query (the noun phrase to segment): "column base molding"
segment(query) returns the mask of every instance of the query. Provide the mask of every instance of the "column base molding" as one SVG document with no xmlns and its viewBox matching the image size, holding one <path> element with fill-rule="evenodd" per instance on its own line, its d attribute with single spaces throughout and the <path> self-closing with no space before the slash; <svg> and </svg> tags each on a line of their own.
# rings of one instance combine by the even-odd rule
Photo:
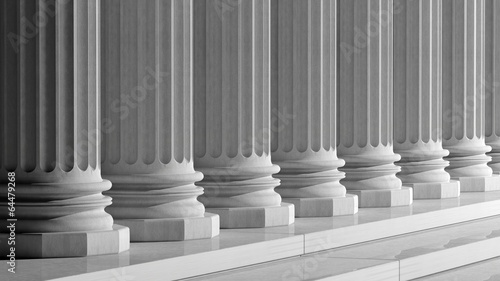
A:
<svg viewBox="0 0 500 281">
<path fill-rule="evenodd" d="M 171 241 L 180 241 L 196 239 L 212 238 L 219 235 L 219 215 L 205 212 L 204 217 L 178 218 L 154 219 L 123 219 L 115 220 L 115 222 L 130 228 L 130 241 L 135 242 Z"/>
<path fill-rule="evenodd" d="M 346 194 L 346 197 L 314 198 L 282 198 L 283 202 L 294 204 L 295 208 L 295 217 L 329 217 L 345 215 L 350 215 L 354 214 L 358 212 L 358 198 L 356 195 Z"/>
<path fill-rule="evenodd" d="M 413 188 L 413 199 L 417 200 L 428 199 L 437 199 L 452 198 L 456 198 L 460 196 L 460 182 L 456 180 L 450 180 L 449 182 L 435 183 L 406 183 L 403 185 L 408 186 Z"/>
<path fill-rule="evenodd" d="M 493 148 L 495 149 L 495 152 L 491 152 L 486 155 L 493 157 L 492 158 L 492 159 L 489 163 L 488 161 L 488 166 L 493 169 L 493 173 L 498 174 L 500 173 L 500 154 L 498 151 L 497 153 L 497 148 Z"/>
<path fill-rule="evenodd" d="M 383 207 L 406 206 L 411 205 L 413 201 L 413 188 L 404 186 L 400 189 L 374 190 L 348 190 L 347 192 L 350 194 L 357 195 L 359 200 L 359 208 Z"/>
<path fill-rule="evenodd" d="M 500 190 L 500 175 L 495 174 L 491 176 L 479 177 L 464 177 L 452 178 L 455 180 L 459 180 L 460 182 L 461 192 L 481 192 L 496 191 Z"/>
<path fill-rule="evenodd" d="M 283 202 L 280 206 L 270 207 L 251 207 L 229 208 L 207 208 L 206 210 L 212 213 L 218 214 L 220 217 L 220 228 L 228 229 L 233 228 L 258 228 L 288 225 L 294 223 L 295 213 L 295 208 L 293 204 Z"/>
<path fill-rule="evenodd" d="M 129 249 L 130 245 L 130 235 L 129 228 L 121 225 L 113 224 L 113 230 L 80 232 L 64 232 L 42 233 L 16 233 L 15 238 L 15 245 L 8 245 L 9 233 L 0 233 L 0 255 L 4 258 L 10 254 L 10 248 L 15 246 L 15 258 L 53 258 L 76 257 L 81 257 L 97 255 L 114 254 L 120 253 Z"/>
</svg>

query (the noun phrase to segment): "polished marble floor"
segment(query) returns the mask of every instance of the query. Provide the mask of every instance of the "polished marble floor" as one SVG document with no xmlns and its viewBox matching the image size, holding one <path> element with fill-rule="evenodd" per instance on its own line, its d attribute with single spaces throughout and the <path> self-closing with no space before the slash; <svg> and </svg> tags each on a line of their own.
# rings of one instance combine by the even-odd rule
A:
<svg viewBox="0 0 500 281">
<path fill-rule="evenodd" d="M 456 269 L 450 270 L 436 274 L 420 278 L 414 281 L 500 281 L 500 258 L 496 258 L 476 263 Z"/>
<path fill-rule="evenodd" d="M 264 264 L 202 276 L 191 280 L 203 280 L 222 281 L 237 280 L 241 281 L 264 280 L 375 280 L 385 281 L 390 280 L 410 280 L 466 264 L 484 260 L 493 257 L 500 256 L 500 216 L 495 216 L 478 220 L 388 238 L 327 251 L 304 255 L 299 258 L 291 259 Z"/>
<path fill-rule="evenodd" d="M 399 276 L 398 272 L 399 266 L 397 261 L 370 259 L 361 259 L 339 258 L 331 257 L 327 254 L 319 255 L 313 254 L 269 264 L 242 269 L 234 270 L 227 272 L 214 274 L 188 279 L 190 281 L 226 281 L 275 280 L 289 281 L 296 280 L 319 280 L 335 276 L 337 280 L 363 280 L 362 276 L 371 275 L 369 276 L 378 275 L 380 281 L 399 281 Z M 363 275 L 359 275 L 360 271 Z"/>
<path fill-rule="evenodd" d="M 65 277 L 64 280 L 163 280 L 192 277 L 204 274 L 288 258 L 295 258 L 305 254 L 341 247 L 421 230 L 483 218 L 500 214 L 500 191 L 487 193 L 463 193 L 461 197 L 441 200 L 416 200 L 412 206 L 388 208 L 371 208 L 361 209 L 357 215 L 328 218 L 298 218 L 293 225 L 260 229 L 246 229 L 222 230 L 220 236 L 212 239 L 196 240 L 180 242 L 132 243 L 130 251 L 115 255 L 98 256 L 79 258 L 24 260 L 18 261 L 16 274 L 7 273 L 7 264 L 3 265 L 0 280 L 4 281 L 30 280 L 34 281 Z"/>
</svg>

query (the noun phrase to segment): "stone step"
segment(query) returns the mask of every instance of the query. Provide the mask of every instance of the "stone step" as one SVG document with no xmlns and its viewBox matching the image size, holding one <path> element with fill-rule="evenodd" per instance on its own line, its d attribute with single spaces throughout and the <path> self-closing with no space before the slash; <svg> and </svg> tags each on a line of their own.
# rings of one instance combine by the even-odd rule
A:
<svg viewBox="0 0 500 281">
<path fill-rule="evenodd" d="M 213 274 L 200 276 L 195 278 L 185 279 L 191 281 L 225 281 L 276 280 L 288 281 L 311 280 L 324 280 L 347 281 L 361 280 L 366 281 L 399 281 L 399 265 L 397 261 L 368 259 L 335 258 L 329 257 L 327 253 L 310 255 L 269 263 Z"/>
<path fill-rule="evenodd" d="M 477 281 L 500 281 L 500 258 L 496 258 L 476 263 L 466 266 L 459 268 L 446 271 L 431 275 L 416 279 L 413 281 L 468 281 L 472 280 Z"/>
<path fill-rule="evenodd" d="M 129 251 L 116 255 L 111 255 L 65 259 L 18 260 L 18 273 L 9 277 L 8 281 L 27 280 L 35 281 L 62 278 L 61 280 L 84 280 L 88 281 L 107 280 L 115 278 L 142 280 L 167 280 L 192 277 L 291 258 L 297 258 L 320 251 L 340 249 L 345 247 L 411 233 L 500 215 L 500 191 L 486 193 L 463 193 L 460 198 L 436 200 L 417 200 L 411 206 L 387 208 L 361 208 L 357 214 L 344 216 L 325 218 L 297 218 L 294 224 L 280 227 L 240 229 L 222 229 L 220 236 L 210 239 L 172 242 L 132 243 Z"/>
<path fill-rule="evenodd" d="M 189 280 L 211 280 L 215 281 L 234 280 L 244 281 L 249 280 L 390 280 L 410 280 L 486 260 L 500 256 L 500 216 L 489 218 L 419 232 L 341 248 L 307 255 L 294 259 L 264 264 L 252 267 L 195 278 Z"/>
</svg>

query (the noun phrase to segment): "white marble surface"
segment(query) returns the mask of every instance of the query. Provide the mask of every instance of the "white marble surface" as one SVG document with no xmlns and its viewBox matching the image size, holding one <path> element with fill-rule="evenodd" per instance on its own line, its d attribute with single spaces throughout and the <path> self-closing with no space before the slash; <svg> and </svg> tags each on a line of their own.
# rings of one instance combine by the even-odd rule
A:
<svg viewBox="0 0 500 281">
<path fill-rule="evenodd" d="M 310 253 L 388 237 L 432 228 L 496 215 L 500 215 L 500 205 L 496 200 L 500 199 L 500 192 L 489 192 L 487 193 L 466 193 L 457 198 L 426 200 L 420 200 L 409 206 L 386 208 L 361 208 L 357 214 L 350 216 L 343 216 L 332 218 L 296 218 L 295 224 L 289 226 L 264 229 L 236 230 L 234 231 L 252 231 L 258 233 L 276 233 L 303 234 L 305 243 L 305 253 Z M 439 215 L 436 215 L 435 211 L 439 211 Z"/>
<path fill-rule="evenodd" d="M 472 281 L 470 280 L 479 281 L 500 281 L 500 258 L 497 258 L 477 263 L 466 266 L 456 269 L 450 270 L 436 274 L 413 280 L 415 281 Z"/>
<path fill-rule="evenodd" d="M 323 253 L 318 253 L 296 258 L 236 270 L 197 277 L 186 280 L 195 281 L 232 281 L 237 280 L 241 281 L 260 280 L 281 280 L 285 281 L 300 280 L 364 280 L 362 281 L 377 280 L 383 281 L 392 280 L 399 280 L 399 266 L 397 261 L 393 261 L 369 259 L 330 258 Z"/>
<path fill-rule="evenodd" d="M 409 280 L 476 262 L 500 256 L 500 216 L 493 217 L 420 232 L 385 239 L 364 244 L 347 247 L 337 250 L 330 251 L 330 257 L 349 258 L 382 259 L 400 261 L 400 280 Z"/>
<path fill-rule="evenodd" d="M 491 215 L 500 214 L 500 204 L 497 209 L 489 208 L 498 205 L 494 200 L 500 200 L 500 192 L 489 192 L 487 193 L 464 193 L 458 198 L 423 200 L 415 201 L 411 206 L 406 206 L 387 208 L 360 208 L 358 214 L 331 218 L 296 218 L 295 224 L 289 226 L 277 227 L 262 229 L 241 229 L 236 231 L 266 233 L 308 234 L 317 232 L 324 231 L 386 220 L 400 218 L 407 218 L 410 216 L 425 214 L 431 212 L 452 209 L 456 211 L 455 207 L 463 207 L 473 205 L 480 203 L 486 203 L 485 207 L 475 211 L 487 212 L 491 212 Z"/>
<path fill-rule="evenodd" d="M 6 265 L 2 264 L 2 272 L 0 276 L 0 280 L 17 281 L 32 281 L 49 279 L 107 270 L 104 274 L 91 274 L 87 276 L 76 276 L 72 280 L 111 280 L 115 275 L 119 276 L 128 271 L 119 269 L 119 267 L 145 265 L 150 264 L 166 270 L 168 278 L 181 278 L 194 274 L 205 274 L 210 272 L 202 270 L 211 269 L 225 270 L 235 266 L 244 266 L 261 262 L 267 257 L 268 261 L 303 254 L 303 237 L 286 234 L 245 233 L 222 230 L 220 236 L 210 239 L 205 239 L 176 242 L 160 242 L 132 243 L 131 249 L 127 252 L 117 255 L 96 256 L 83 258 L 55 259 L 23 260 L 18 261 L 18 266 L 16 275 L 8 274 Z M 198 259 L 204 259 L 203 264 L 208 268 L 200 268 L 194 264 L 192 270 L 184 266 L 192 263 L 185 258 L 194 256 Z M 135 273 L 129 276 L 131 280 L 145 280 L 143 274 Z M 153 265 L 153 261 L 163 261 L 167 264 Z M 256 260 L 251 259 L 251 251 L 254 250 Z M 218 259 L 216 257 L 225 257 L 229 260 Z"/>
<path fill-rule="evenodd" d="M 294 225 L 259 229 L 222 230 L 220 236 L 212 239 L 196 240 L 180 242 L 132 243 L 130 251 L 115 255 L 60 259 L 19 260 L 16 275 L 8 274 L 6 262 L 0 268 L 0 280 L 11 281 L 36 281 L 88 273 L 68 280 L 119 280 L 116 276 L 126 280 L 145 280 L 141 274 L 154 273 L 162 280 L 167 280 L 173 276 L 187 277 L 290 257 L 296 257 L 308 251 L 306 242 L 317 241 L 309 249 L 327 249 L 337 246 L 339 239 L 329 241 L 328 237 L 335 235 L 344 235 L 343 243 L 374 238 L 373 233 L 380 231 L 377 235 L 405 234 L 401 231 L 414 231 L 445 222 L 463 221 L 496 215 L 500 215 L 500 192 L 491 192 L 487 193 L 463 193 L 460 198 L 415 201 L 413 206 L 388 208 L 361 209 L 358 214 L 331 218 L 311 218 L 297 219 Z M 352 238 L 348 236 L 357 229 L 367 229 L 371 231 L 364 231 L 365 236 Z M 190 260 L 198 261 L 200 258 L 205 267 L 189 266 Z M 418 221 L 419 225 L 415 226 L 412 222 Z M 124 279 L 124 274 L 129 279 Z"/>
<path fill-rule="evenodd" d="M 366 243 L 359 245 L 355 245 L 335 250 L 329 251 L 333 257 L 380 259 L 404 259 L 423 254 L 476 242 L 491 238 L 500 237 L 500 216 L 480 220 L 458 224 L 441 228 L 428 230 Z"/>
<path fill-rule="evenodd" d="M 195 280 L 320 280 L 328 278 L 328 280 L 342 280 L 347 273 L 357 274 L 358 278 L 345 280 L 393 280 L 409 280 L 493 257 L 500 256 L 500 216 L 479 220 L 385 239 L 368 243 L 346 247 L 336 250 L 319 252 L 294 259 L 272 263 L 195 278 Z M 396 270 L 390 267 L 389 262 L 395 262 Z"/>
</svg>

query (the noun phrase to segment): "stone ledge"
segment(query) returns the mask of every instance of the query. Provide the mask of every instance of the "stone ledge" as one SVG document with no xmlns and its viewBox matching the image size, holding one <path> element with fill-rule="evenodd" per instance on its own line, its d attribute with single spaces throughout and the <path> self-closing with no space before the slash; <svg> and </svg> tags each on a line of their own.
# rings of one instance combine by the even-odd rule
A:
<svg viewBox="0 0 500 281">
<path fill-rule="evenodd" d="M 182 279 L 274 261 L 301 256 L 316 252 L 340 248 L 353 245 L 458 223 L 500 215 L 500 192 L 464 193 L 458 198 L 452 198 L 445 200 L 416 200 L 413 205 L 394 208 L 361 208 L 355 216 L 340 216 L 333 219 L 329 217 L 311 218 L 299 218 L 291 225 L 278 227 L 235 229 L 221 230 L 221 235 L 213 239 L 206 239 L 157 243 L 131 243 L 131 251 L 115 254 L 96 257 L 85 257 L 47 260 L 39 259 L 17 260 L 17 274 L 10 274 L 11 281 L 23 281 L 27 280 L 38 281 L 60 278 L 65 281 L 128 279 L 142 280 L 147 279 Z M 346 280 L 364 280 L 350 278 Z"/>
</svg>

